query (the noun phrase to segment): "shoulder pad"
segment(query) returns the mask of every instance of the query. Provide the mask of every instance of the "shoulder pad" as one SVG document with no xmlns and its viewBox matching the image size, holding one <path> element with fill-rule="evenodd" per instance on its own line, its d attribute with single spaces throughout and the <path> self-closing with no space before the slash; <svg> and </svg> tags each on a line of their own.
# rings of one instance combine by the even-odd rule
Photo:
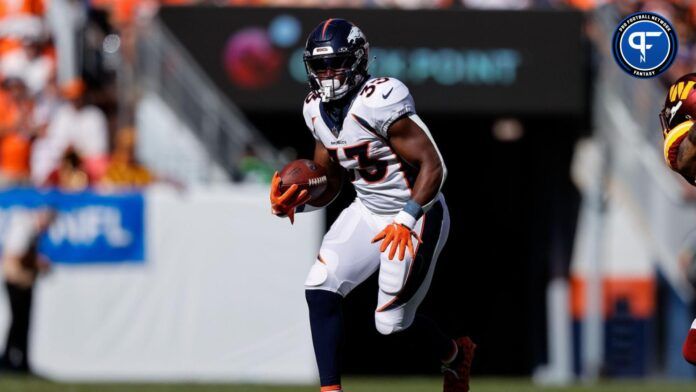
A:
<svg viewBox="0 0 696 392">
<path fill-rule="evenodd" d="M 310 117 L 315 116 L 320 100 L 319 96 L 311 92 L 306 96 L 303 102 L 303 115 L 306 117 Z"/>
<path fill-rule="evenodd" d="M 395 78 L 387 77 L 369 79 L 363 87 L 359 94 L 361 100 L 364 105 L 373 108 L 378 108 L 388 106 L 400 102 L 409 96 L 409 90 L 402 82 Z"/>
</svg>

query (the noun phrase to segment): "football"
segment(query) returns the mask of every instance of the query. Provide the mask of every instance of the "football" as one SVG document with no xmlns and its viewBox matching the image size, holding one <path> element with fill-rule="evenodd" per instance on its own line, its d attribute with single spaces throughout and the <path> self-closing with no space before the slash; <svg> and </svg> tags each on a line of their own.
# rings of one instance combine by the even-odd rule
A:
<svg viewBox="0 0 696 392">
<path fill-rule="evenodd" d="M 281 179 L 280 188 L 281 192 L 284 192 L 294 184 L 298 185 L 299 190 L 306 189 L 309 193 L 312 199 L 317 199 L 324 193 L 327 187 L 327 175 L 326 171 L 323 167 L 311 160 L 301 159 L 288 163 L 281 171 L 279 175 Z"/>
</svg>

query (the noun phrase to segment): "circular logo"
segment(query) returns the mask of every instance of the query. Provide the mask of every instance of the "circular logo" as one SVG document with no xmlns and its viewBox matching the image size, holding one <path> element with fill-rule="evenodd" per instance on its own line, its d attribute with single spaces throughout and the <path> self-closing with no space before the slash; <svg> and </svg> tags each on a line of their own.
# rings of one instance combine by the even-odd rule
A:
<svg viewBox="0 0 696 392">
<path fill-rule="evenodd" d="M 623 70 L 634 77 L 643 78 L 652 78 L 667 70 L 675 59 L 678 47 L 676 32 L 668 20 L 657 14 L 649 12 L 640 12 L 627 16 L 618 26 L 613 36 L 612 47 L 615 60 Z"/>
<path fill-rule="evenodd" d="M 228 40 L 224 49 L 223 60 L 225 69 L 229 78 L 236 86 L 247 89 L 261 89 L 270 86 L 277 81 L 280 76 L 284 59 L 283 53 L 272 44 L 267 33 L 264 29 L 251 27 L 244 29 L 232 35 Z"/>
</svg>

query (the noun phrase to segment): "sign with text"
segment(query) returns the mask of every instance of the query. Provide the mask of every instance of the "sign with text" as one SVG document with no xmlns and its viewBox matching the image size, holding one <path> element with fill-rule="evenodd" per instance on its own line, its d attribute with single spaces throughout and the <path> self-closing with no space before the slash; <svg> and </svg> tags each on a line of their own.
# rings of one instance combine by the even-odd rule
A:
<svg viewBox="0 0 696 392">
<path fill-rule="evenodd" d="M 408 86 L 420 111 L 445 113 L 582 114 L 586 106 L 588 58 L 581 31 L 582 15 L 576 12 L 520 11 L 420 10 L 416 11 L 365 9 L 295 9 L 212 7 L 164 7 L 160 15 L 165 24 L 213 81 L 242 109 L 255 111 L 300 110 L 308 89 L 302 56 L 306 37 L 322 20 L 339 17 L 352 21 L 365 33 L 370 44 L 370 74 L 375 77 L 386 76 L 398 78 Z"/>
<path fill-rule="evenodd" d="M 90 192 L 74 193 L 62 193 L 55 191 L 40 191 L 29 189 L 16 189 L 0 192 L 0 233 L 6 233 L 12 223 L 13 212 L 18 209 L 33 210 L 46 207 L 55 210 L 57 214 L 53 222 L 39 240 L 39 251 L 53 262 L 64 263 L 110 263 L 119 262 L 140 263 L 144 262 L 144 201 L 141 193 L 132 193 L 105 195 Z"/>
</svg>

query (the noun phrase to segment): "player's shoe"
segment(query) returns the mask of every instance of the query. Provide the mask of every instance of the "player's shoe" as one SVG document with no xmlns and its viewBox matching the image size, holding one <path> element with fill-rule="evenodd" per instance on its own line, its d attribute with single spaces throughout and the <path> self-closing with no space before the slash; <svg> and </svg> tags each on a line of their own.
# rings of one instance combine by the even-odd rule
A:
<svg viewBox="0 0 696 392">
<path fill-rule="evenodd" d="M 469 337 L 460 337 L 455 342 L 458 349 L 458 353 L 454 360 L 450 363 L 442 366 L 442 371 L 444 375 L 444 392 L 469 392 L 469 384 L 470 370 L 476 346 Z"/>
<path fill-rule="evenodd" d="M 683 355 L 686 360 L 691 364 L 696 366 L 696 328 L 692 328 L 689 332 L 683 346 Z M 696 326 L 696 319 L 694 322 L 694 326 Z"/>
</svg>

